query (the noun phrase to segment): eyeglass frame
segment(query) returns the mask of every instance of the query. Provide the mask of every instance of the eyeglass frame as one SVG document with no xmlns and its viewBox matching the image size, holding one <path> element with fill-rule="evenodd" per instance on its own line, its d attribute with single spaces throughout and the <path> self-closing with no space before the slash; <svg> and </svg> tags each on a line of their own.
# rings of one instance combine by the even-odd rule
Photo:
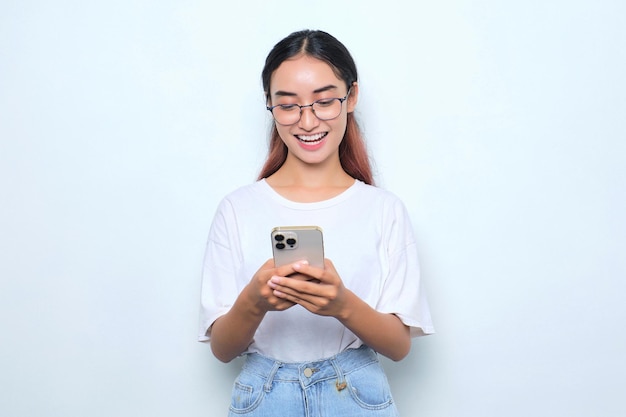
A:
<svg viewBox="0 0 626 417">
<path fill-rule="evenodd" d="M 275 122 L 283 126 L 289 126 L 293 125 L 297 123 L 301 120 L 302 112 L 302 108 L 310 107 L 314 116 L 323 121 L 333 120 L 340 116 L 341 110 L 335 117 L 326 119 L 320 118 L 315 112 L 313 108 L 314 105 L 325 100 L 339 100 L 341 107 L 348 98 L 351 92 L 352 88 L 351 86 L 348 90 L 346 95 L 342 98 L 337 97 L 327 98 L 322 98 L 315 101 L 307 105 L 300 105 L 295 103 L 291 104 L 279 104 L 272 106 L 266 106 L 266 109 L 271 113 L 273 118 Z M 288 124 L 282 124 L 277 121 L 273 113 L 273 109 L 282 106 L 295 106 L 299 107 L 299 118 L 295 122 Z"/>
</svg>

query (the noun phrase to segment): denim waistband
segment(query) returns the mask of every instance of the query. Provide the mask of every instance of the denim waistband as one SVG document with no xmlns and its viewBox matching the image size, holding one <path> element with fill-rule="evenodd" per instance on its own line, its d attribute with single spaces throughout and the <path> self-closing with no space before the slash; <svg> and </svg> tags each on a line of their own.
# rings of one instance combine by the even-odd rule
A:
<svg viewBox="0 0 626 417">
<path fill-rule="evenodd" d="M 344 381 L 344 375 L 378 360 L 377 353 L 367 346 L 362 346 L 357 349 L 349 349 L 332 357 L 308 362 L 294 363 L 285 363 L 254 353 L 247 354 L 246 360 L 243 366 L 243 370 L 266 378 L 265 390 L 270 392 L 273 381 L 290 382 L 299 382 L 304 388 L 308 386 L 327 379 L 336 378 L 339 385 Z"/>
</svg>

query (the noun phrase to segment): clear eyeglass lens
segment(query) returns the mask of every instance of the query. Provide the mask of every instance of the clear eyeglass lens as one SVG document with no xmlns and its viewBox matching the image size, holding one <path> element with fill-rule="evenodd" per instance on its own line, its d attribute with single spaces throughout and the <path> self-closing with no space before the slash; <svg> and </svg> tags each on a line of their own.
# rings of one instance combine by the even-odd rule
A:
<svg viewBox="0 0 626 417">
<path fill-rule="evenodd" d="M 328 120 L 336 118 L 341 113 L 342 105 L 341 99 L 336 98 L 331 99 L 326 99 L 317 101 L 312 104 L 311 107 L 316 117 L 322 120 Z M 277 106 L 273 108 L 272 112 L 276 122 L 285 125 L 296 124 L 300 119 L 302 110 L 296 105 L 286 105 L 282 106 Z"/>
</svg>

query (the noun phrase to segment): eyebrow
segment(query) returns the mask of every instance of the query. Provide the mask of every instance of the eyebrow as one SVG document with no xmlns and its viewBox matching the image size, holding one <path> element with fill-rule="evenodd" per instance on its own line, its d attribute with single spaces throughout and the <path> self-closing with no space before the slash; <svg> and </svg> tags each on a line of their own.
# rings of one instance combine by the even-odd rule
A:
<svg viewBox="0 0 626 417">
<path fill-rule="evenodd" d="M 329 85 L 313 90 L 313 93 L 316 94 L 331 90 L 339 88 L 336 85 L 330 84 Z M 275 96 L 287 96 L 292 97 L 297 95 L 296 93 L 280 90 L 277 91 L 272 94 Z"/>
</svg>

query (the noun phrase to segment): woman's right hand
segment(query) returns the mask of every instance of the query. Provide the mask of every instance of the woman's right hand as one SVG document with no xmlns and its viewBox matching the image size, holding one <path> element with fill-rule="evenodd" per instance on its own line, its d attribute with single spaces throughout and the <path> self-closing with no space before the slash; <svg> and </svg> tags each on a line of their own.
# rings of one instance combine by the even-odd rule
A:
<svg viewBox="0 0 626 417">
<path fill-rule="evenodd" d="M 279 298 L 274 295 L 274 291 L 267 283 L 276 276 L 307 280 L 312 278 L 296 272 L 294 265 L 287 265 L 275 268 L 273 259 L 269 259 L 262 265 L 239 295 L 236 301 L 227 313 L 217 319 L 212 325 L 210 342 L 213 353 L 221 361 L 228 362 L 242 353 L 252 341 L 257 328 L 268 311 L 282 311 L 291 307 L 295 304 L 288 300 Z"/>
<path fill-rule="evenodd" d="M 306 280 L 311 278 L 298 274 L 294 274 L 296 271 L 293 264 L 286 265 L 279 267 L 274 267 L 274 260 L 270 257 L 257 271 L 245 289 L 252 303 L 259 310 L 255 313 L 262 315 L 269 311 L 283 311 L 296 304 L 288 300 L 279 298 L 274 295 L 274 291 L 268 284 L 272 277 L 277 276 L 284 277 L 289 276 L 292 278 Z"/>
</svg>

